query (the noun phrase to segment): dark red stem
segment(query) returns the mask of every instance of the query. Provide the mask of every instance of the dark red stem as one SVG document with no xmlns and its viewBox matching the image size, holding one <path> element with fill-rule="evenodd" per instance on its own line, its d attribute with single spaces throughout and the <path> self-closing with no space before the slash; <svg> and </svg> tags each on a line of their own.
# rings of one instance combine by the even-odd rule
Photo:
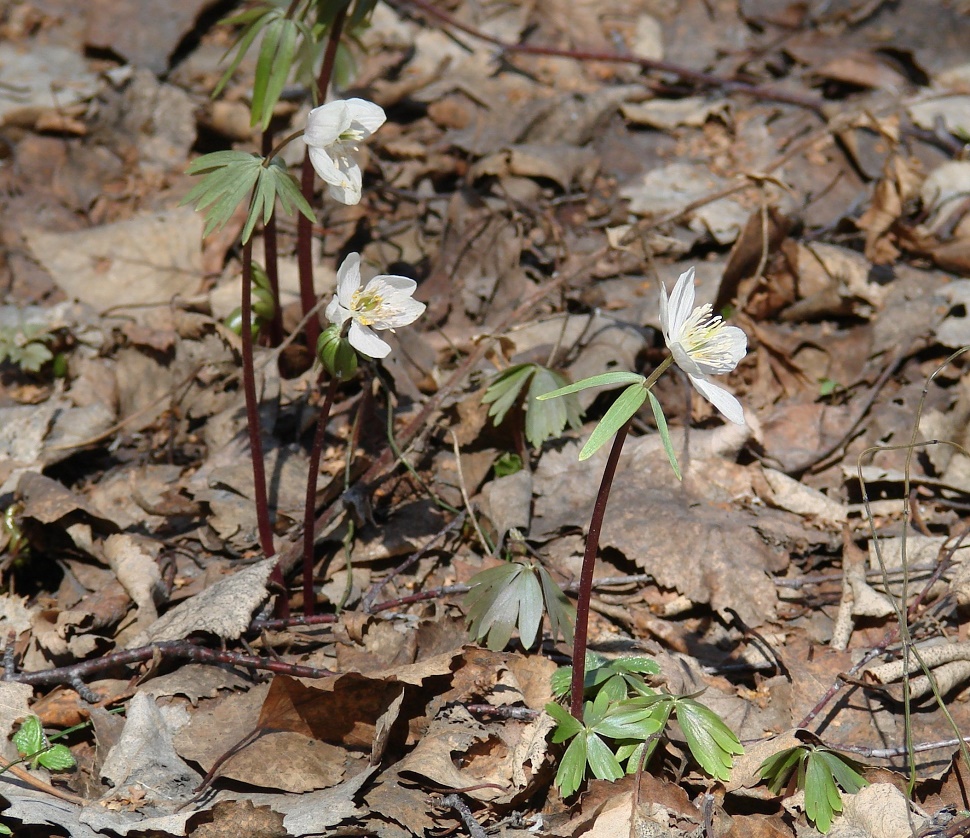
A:
<svg viewBox="0 0 970 838">
<path fill-rule="evenodd" d="M 326 429 L 339 382 L 338 377 L 332 377 L 329 383 L 318 419 L 310 453 L 305 508 L 303 544 L 304 550 L 303 573 L 303 600 L 304 614 L 311 617 L 314 613 L 315 595 L 313 584 L 314 550 L 314 528 L 316 505 L 316 496 L 322 447 Z"/>
<path fill-rule="evenodd" d="M 570 713 L 579 721 L 583 722 L 583 703 L 588 627 L 595 562 L 610 491 L 623 445 L 632 421 L 632 416 L 616 433 L 594 505 L 587 539 L 580 580 L 573 648 Z"/>
<path fill-rule="evenodd" d="M 260 545 L 266 558 L 274 555 L 273 533 L 270 521 L 265 476 L 254 369 L 253 338 L 250 326 L 252 319 L 252 239 L 243 245 L 242 329 L 242 350 L 243 378 L 246 412 L 254 479 L 254 496 Z"/>
<path fill-rule="evenodd" d="M 311 243 L 312 222 L 302 214 L 297 215 L 297 254 L 301 304 L 304 317 L 309 313 L 316 303 L 313 281 L 313 269 Z M 322 102 L 325 98 L 332 74 L 337 50 L 347 12 L 346 4 L 335 16 L 329 32 L 329 38 L 317 82 L 317 101 Z M 302 164 L 301 175 L 301 192 L 308 202 L 312 200 L 314 181 L 314 173 L 307 148 Z M 311 352 L 315 352 L 320 330 L 319 318 L 313 317 L 306 324 L 307 341 Z"/>
<path fill-rule="evenodd" d="M 275 303 L 274 315 L 270 325 L 269 336 L 271 346 L 278 346 L 283 340 L 282 314 L 280 300 L 278 265 L 277 228 L 275 211 L 264 226 L 263 234 L 265 259 L 265 269 L 272 291 Z M 261 151 L 264 157 L 268 156 L 273 150 L 274 134 L 273 130 L 268 128 L 263 134 Z"/>
</svg>

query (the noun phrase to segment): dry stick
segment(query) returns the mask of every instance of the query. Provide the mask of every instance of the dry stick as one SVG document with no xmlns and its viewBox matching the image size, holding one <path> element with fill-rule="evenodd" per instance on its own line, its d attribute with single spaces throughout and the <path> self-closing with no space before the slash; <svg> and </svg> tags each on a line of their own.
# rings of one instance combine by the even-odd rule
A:
<svg viewBox="0 0 970 838">
<path fill-rule="evenodd" d="M 321 455 L 326 428 L 340 379 L 335 375 L 330 380 L 323 405 L 319 414 L 309 459 L 304 521 L 304 530 L 303 547 L 304 551 L 303 572 L 303 610 L 308 617 L 313 615 L 315 603 L 315 595 L 313 583 L 314 549 L 315 542 L 313 525 L 316 511 L 316 495 Z"/>
<path fill-rule="evenodd" d="M 297 255 L 301 305 L 305 316 L 317 302 L 314 290 L 311 240 L 312 232 L 312 222 L 300 212 L 297 218 Z M 329 32 L 327 44 L 317 82 L 317 95 L 315 99 L 319 102 L 325 99 L 332 75 L 336 54 L 349 4 L 344 4 L 335 15 Z M 301 168 L 301 192 L 309 203 L 313 195 L 314 171 L 307 146 Z M 312 319 L 306 322 L 307 342 L 311 352 L 315 351 L 320 331 L 319 321 Z"/>
<path fill-rule="evenodd" d="M 845 685 L 850 683 L 869 663 L 899 639 L 900 634 L 898 626 L 887 632 L 879 643 L 874 646 L 852 667 L 843 675 L 837 677 L 817 703 L 799 723 L 797 728 L 806 728 L 839 692 Z M 938 580 L 955 553 L 970 530 L 967 530 L 959 536 L 954 545 L 947 549 L 947 554 L 931 575 L 907 610 L 907 620 L 915 619 L 916 611 L 932 587 Z"/>
<path fill-rule="evenodd" d="M 50 686 L 75 683 L 86 677 L 109 669 L 152 660 L 156 657 L 187 660 L 200 663 L 236 666 L 307 678 L 323 678 L 339 674 L 325 669 L 291 664 L 243 654 L 206 648 L 183 640 L 168 641 L 113 653 L 77 664 L 29 673 L 25 672 L 4 673 L 3 680 L 29 684 L 33 686 Z"/>
<path fill-rule="evenodd" d="M 370 613 L 377 597 L 388 582 L 405 571 L 427 554 L 437 542 L 445 537 L 448 533 L 461 528 L 467 515 L 466 511 L 460 511 L 447 525 L 440 530 L 418 550 L 413 553 L 403 562 L 393 569 L 385 576 L 372 584 L 363 598 L 361 604 L 362 610 L 366 613 Z"/>
<path fill-rule="evenodd" d="M 487 834 L 483 827 L 476 820 L 469 807 L 459 795 L 452 793 L 441 798 L 438 804 L 442 807 L 453 808 L 458 812 L 471 838 L 487 838 Z"/>
<path fill-rule="evenodd" d="M 673 74 L 683 80 L 720 89 L 727 93 L 740 93 L 755 98 L 792 104 L 809 110 L 825 118 L 822 100 L 771 87 L 751 84 L 695 70 L 670 62 L 616 53 L 568 49 L 509 43 L 461 22 L 426 0 L 403 0 L 407 3 L 459 30 L 498 47 L 504 52 L 568 58 L 578 61 L 591 61 L 637 65 L 645 70 Z"/>
<path fill-rule="evenodd" d="M 0 783 L 3 783 L 2 774 L 9 773 L 38 791 L 48 794 L 67 802 L 83 806 L 88 804 L 89 800 L 53 786 L 36 777 L 21 766 L 16 764 L 7 764 L 0 761 Z"/>
</svg>

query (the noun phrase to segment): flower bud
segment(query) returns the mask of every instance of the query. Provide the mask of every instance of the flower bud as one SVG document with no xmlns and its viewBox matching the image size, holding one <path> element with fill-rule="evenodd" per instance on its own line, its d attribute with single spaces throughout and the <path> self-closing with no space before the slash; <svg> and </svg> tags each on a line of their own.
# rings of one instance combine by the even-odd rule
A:
<svg viewBox="0 0 970 838">
<path fill-rule="evenodd" d="M 241 337 L 242 331 L 242 311 L 241 307 L 237 307 L 224 319 L 223 324 L 229 329 Z M 260 330 L 260 324 L 254 310 L 251 320 L 251 333 L 254 340 L 258 337 Z"/>
<path fill-rule="evenodd" d="M 358 354 L 349 341 L 341 336 L 341 325 L 332 325 L 322 332 L 317 343 L 317 356 L 323 366 L 335 378 L 341 381 L 347 381 L 355 375 L 358 365 Z"/>
</svg>

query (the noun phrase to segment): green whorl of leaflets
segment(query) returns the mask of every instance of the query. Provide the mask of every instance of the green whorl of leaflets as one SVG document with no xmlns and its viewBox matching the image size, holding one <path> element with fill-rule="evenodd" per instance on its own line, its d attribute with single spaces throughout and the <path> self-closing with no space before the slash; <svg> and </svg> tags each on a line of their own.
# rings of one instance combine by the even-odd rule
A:
<svg viewBox="0 0 970 838">
<path fill-rule="evenodd" d="M 284 213 L 291 214 L 295 209 L 314 222 L 315 217 L 294 176 L 288 172 L 280 158 L 275 158 L 267 164 L 263 157 L 243 151 L 221 151 L 204 155 L 193 161 L 186 170 L 186 174 L 202 176 L 200 180 L 182 201 L 182 205 L 194 203 L 197 211 L 202 212 L 206 219 L 205 236 L 223 227 L 230 219 L 241 202 L 251 193 L 249 211 L 241 236 L 243 244 L 249 240 L 258 220 L 268 223 L 278 198 Z"/>
<path fill-rule="evenodd" d="M 769 782 L 771 791 L 776 794 L 787 784 L 793 772 L 797 771 L 796 786 L 805 793 L 805 812 L 810 821 L 824 834 L 830 829 L 834 816 L 842 811 L 843 805 L 838 787 L 853 795 L 869 783 L 858 771 L 858 763 L 830 749 L 812 744 L 806 744 L 780 751 L 764 760 L 759 769 L 760 776 Z"/>
<path fill-rule="evenodd" d="M 562 635 L 567 643 L 572 641 L 575 609 L 543 566 L 514 562 L 509 562 L 477 573 L 469 582 L 471 588 L 464 601 L 471 636 L 495 652 L 504 649 L 517 625 L 522 646 L 530 648 L 539 640 L 543 613 L 548 613 L 552 637 Z"/>
<path fill-rule="evenodd" d="M 620 371 L 594 376 L 538 396 L 539 402 L 573 394 L 589 388 L 605 386 L 629 385 L 614 402 L 594 430 L 578 456 L 580 461 L 587 459 L 608 441 L 633 417 L 648 398 L 668 459 L 677 478 L 682 478 L 670 438 L 668 427 L 660 403 L 653 394 L 646 377 L 632 372 Z"/>
<path fill-rule="evenodd" d="M 564 798 L 574 793 L 588 774 L 600 779 L 614 779 L 637 770 L 642 760 L 648 762 L 661 740 L 659 734 L 667 725 L 671 717 L 676 717 L 694 759 L 707 774 L 723 781 L 729 779 L 734 756 L 744 752 L 737 737 L 714 711 L 689 696 L 677 696 L 659 692 L 647 684 L 644 676 L 660 674 L 659 666 L 649 658 L 633 657 L 608 660 L 594 653 L 587 653 L 584 688 L 584 714 L 582 724 L 559 704 L 548 704 L 545 708 L 557 723 L 553 738 L 556 743 L 572 740 L 561 760 L 556 782 Z M 571 666 L 556 671 L 552 678 L 553 693 L 561 699 L 568 695 L 572 673 Z"/>
</svg>

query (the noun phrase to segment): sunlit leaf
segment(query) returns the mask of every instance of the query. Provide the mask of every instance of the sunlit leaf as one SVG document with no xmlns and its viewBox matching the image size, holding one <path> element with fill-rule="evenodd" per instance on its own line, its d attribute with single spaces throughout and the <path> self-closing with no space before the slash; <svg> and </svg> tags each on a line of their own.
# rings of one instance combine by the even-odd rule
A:
<svg viewBox="0 0 970 838">
<path fill-rule="evenodd" d="M 611 406 L 592 433 L 589 439 L 579 454 L 579 461 L 586 460 L 615 435 L 638 410 L 646 399 L 648 391 L 641 384 L 642 380 L 639 376 L 637 382 L 628 387 L 616 400 Z"/>
<path fill-rule="evenodd" d="M 562 796 L 567 798 L 577 791 L 585 777 L 587 761 L 587 742 L 585 734 L 575 736 L 563 755 L 556 775 L 555 782 Z"/>
<path fill-rule="evenodd" d="M 582 409 L 576 394 L 570 394 L 563 398 L 546 402 L 539 402 L 537 397 L 567 383 L 565 377 L 555 371 L 536 365 L 525 401 L 526 413 L 526 438 L 532 446 L 538 448 L 547 440 L 560 436 L 567 425 L 575 429 L 581 426 Z"/>
<path fill-rule="evenodd" d="M 500 424 L 504 419 L 508 411 L 516 402 L 525 383 L 531 374 L 534 368 L 532 364 L 522 364 L 508 368 L 497 375 L 488 388 L 482 398 L 482 403 L 491 405 L 487 415 L 492 417 L 496 425 Z"/>
<path fill-rule="evenodd" d="M 682 475 L 679 468 L 673 446 L 671 442 L 668 428 L 662 408 L 659 402 L 652 392 L 648 390 L 648 395 L 655 420 L 660 434 L 664 448 L 673 471 L 678 480 L 682 480 Z"/>
<path fill-rule="evenodd" d="M 49 770 L 56 771 L 65 770 L 72 767 L 76 764 L 75 758 L 67 747 L 61 744 L 54 744 L 38 756 L 37 761 L 41 765 Z"/>
<path fill-rule="evenodd" d="M 11 739 L 21 756 L 28 756 L 38 753 L 45 745 L 43 730 L 39 717 L 31 715 L 26 718 Z"/>
<path fill-rule="evenodd" d="M 616 371 L 593 376 L 536 397 L 541 401 L 560 397 L 595 387 L 605 386 L 628 385 L 645 381 L 645 377 L 641 375 L 627 371 Z"/>
<path fill-rule="evenodd" d="M 600 779 L 614 781 L 622 777 L 624 772 L 614 754 L 598 735 L 589 731 L 586 735 L 587 762 L 594 776 Z M 580 735 L 576 740 L 583 739 Z"/>
<path fill-rule="evenodd" d="M 677 719 L 683 731 L 692 755 L 706 772 L 717 779 L 724 781 L 729 780 L 734 755 L 743 754 L 743 748 L 736 736 L 717 714 L 705 706 L 691 699 L 678 699 L 676 703 Z"/>
</svg>

